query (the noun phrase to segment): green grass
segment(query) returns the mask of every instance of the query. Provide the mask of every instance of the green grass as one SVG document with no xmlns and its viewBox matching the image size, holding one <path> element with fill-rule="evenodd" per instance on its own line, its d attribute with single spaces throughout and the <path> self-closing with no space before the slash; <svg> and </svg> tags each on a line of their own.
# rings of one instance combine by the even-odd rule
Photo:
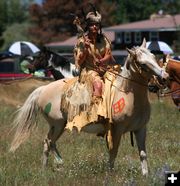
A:
<svg viewBox="0 0 180 186">
<path fill-rule="evenodd" d="M 164 177 L 160 175 L 164 166 L 168 166 L 170 170 L 176 171 L 179 170 L 180 160 L 179 152 L 180 146 L 179 134 L 180 124 L 180 114 L 174 105 L 170 104 L 165 101 L 161 103 L 156 98 L 152 102 L 152 113 L 151 118 L 148 124 L 147 141 L 147 150 L 149 170 L 150 172 L 148 178 L 142 177 L 141 172 L 140 163 L 138 155 L 137 147 L 131 147 L 130 142 L 129 133 L 122 138 L 121 143 L 115 165 L 114 171 L 109 172 L 107 167 L 108 155 L 105 140 L 102 138 L 97 138 L 96 136 L 83 133 L 77 134 L 75 133 L 65 132 L 58 142 L 58 148 L 60 151 L 64 161 L 64 163 L 59 171 L 54 171 L 53 160 L 52 156 L 50 157 L 49 166 L 44 172 L 42 166 L 42 142 L 48 129 L 47 123 L 41 117 L 38 125 L 38 129 L 34 132 L 27 142 L 21 146 L 14 154 L 8 152 L 9 146 L 12 139 L 13 135 L 9 132 L 12 126 L 14 108 L 6 106 L 0 107 L 0 185 L 5 186 L 67 186 L 67 185 L 74 186 L 101 186 L 136 185 L 140 186 L 153 185 L 164 185 Z"/>
</svg>

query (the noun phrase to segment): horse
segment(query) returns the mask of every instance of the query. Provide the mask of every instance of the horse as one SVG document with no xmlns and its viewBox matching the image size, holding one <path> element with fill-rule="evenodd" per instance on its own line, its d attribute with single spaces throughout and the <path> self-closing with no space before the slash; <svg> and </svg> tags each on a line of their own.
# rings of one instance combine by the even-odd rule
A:
<svg viewBox="0 0 180 186">
<path fill-rule="evenodd" d="M 169 83 L 167 85 L 169 89 L 170 89 L 172 93 L 171 94 L 172 99 L 174 103 L 177 107 L 180 112 L 180 61 L 170 58 L 167 58 L 167 61 L 166 70 L 168 73 L 170 77 L 169 79 Z"/>
<path fill-rule="evenodd" d="M 163 81 L 158 78 L 155 76 L 151 82 L 150 81 L 149 87 L 151 92 L 158 93 L 159 96 L 165 96 L 170 95 L 174 103 L 177 107 L 180 112 L 180 61 L 174 59 L 170 57 L 167 57 L 165 62 L 160 64 L 161 67 L 165 68 L 166 71 L 169 75 L 169 77 L 167 81 Z M 166 90 L 168 89 L 169 91 Z M 165 90 L 167 91 L 164 91 Z"/>
<path fill-rule="evenodd" d="M 145 142 L 146 140 L 146 125 L 150 117 L 150 103 L 148 99 L 148 80 L 153 74 L 161 77 L 162 78 L 167 78 L 168 74 L 160 67 L 158 65 L 153 54 L 146 48 L 146 41 L 144 40 L 141 46 L 136 46 L 131 49 L 127 49 L 128 53 L 123 70 L 117 75 L 113 85 L 115 89 L 114 96 L 111 107 L 113 124 L 112 122 L 110 126 L 110 131 L 112 135 L 112 140 L 107 139 L 109 130 L 106 124 L 106 120 L 100 119 L 83 127 L 81 130 L 83 132 L 99 134 L 105 134 L 107 146 L 109 153 L 109 159 L 108 164 L 110 169 L 114 168 L 115 159 L 117 155 L 121 137 L 125 133 L 130 131 L 135 135 L 140 157 L 142 172 L 143 175 L 148 175 L 147 159 Z M 43 114 L 49 125 L 49 130 L 47 136 L 44 141 L 43 160 L 43 166 L 46 167 L 48 162 L 48 158 L 50 151 L 54 154 L 56 162 L 60 165 L 63 161 L 63 160 L 56 146 L 56 142 L 65 130 L 67 123 L 67 113 L 61 110 L 60 106 L 63 93 L 63 88 L 66 84 L 66 80 L 60 79 L 62 80 L 55 81 L 47 85 L 42 86 L 34 90 L 29 96 L 23 105 L 19 110 L 14 122 L 15 126 L 17 127 L 15 135 L 11 144 L 10 151 L 14 152 L 22 143 L 26 141 L 36 125 L 35 124 L 39 110 Z"/>
<path fill-rule="evenodd" d="M 55 80 L 66 78 L 71 78 L 79 75 L 79 73 L 73 61 L 73 57 L 71 61 L 67 58 L 59 54 L 49 50 L 45 47 L 42 48 L 42 49 L 34 59 L 32 65 L 34 70 L 45 69 L 46 71 L 50 71 L 53 76 Z"/>
</svg>

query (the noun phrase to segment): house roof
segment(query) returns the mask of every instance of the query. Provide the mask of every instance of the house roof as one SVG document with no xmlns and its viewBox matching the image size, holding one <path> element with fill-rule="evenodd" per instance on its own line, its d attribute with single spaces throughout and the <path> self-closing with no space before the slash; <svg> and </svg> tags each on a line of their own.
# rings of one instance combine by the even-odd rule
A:
<svg viewBox="0 0 180 186">
<path fill-rule="evenodd" d="M 151 19 L 147 20 L 140 21 L 124 24 L 114 26 L 106 28 L 105 30 L 110 31 L 146 31 L 171 31 L 180 30 L 180 14 L 176 14 L 178 15 L 168 15 L 164 17 L 155 17 Z"/>
<path fill-rule="evenodd" d="M 110 27 L 105 28 L 104 27 L 103 32 L 111 41 L 112 43 L 115 39 L 115 32 L 120 31 L 128 31 L 132 32 L 137 31 L 173 31 L 180 30 L 180 14 L 176 14 L 178 15 L 168 15 L 164 17 L 154 17 L 151 19 L 140 21 L 123 24 L 117 25 Z M 77 36 L 74 36 L 64 41 L 54 42 L 49 43 L 44 46 L 55 48 L 73 49 L 75 44 L 77 40 Z"/>
<path fill-rule="evenodd" d="M 74 46 L 77 41 L 77 36 L 74 36 L 64 41 L 60 42 L 54 42 L 46 44 L 45 46 L 50 47 L 62 47 L 69 48 L 74 47 Z M 110 40 L 112 42 L 114 41 L 115 37 L 115 36 L 114 32 L 109 31 L 105 31 L 103 30 L 105 34 Z"/>
</svg>

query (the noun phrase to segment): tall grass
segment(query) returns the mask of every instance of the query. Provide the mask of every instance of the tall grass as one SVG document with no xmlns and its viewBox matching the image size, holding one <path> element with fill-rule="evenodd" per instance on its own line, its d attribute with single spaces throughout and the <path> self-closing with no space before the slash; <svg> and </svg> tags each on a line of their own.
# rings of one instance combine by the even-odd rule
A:
<svg viewBox="0 0 180 186">
<path fill-rule="evenodd" d="M 152 113 L 151 118 L 148 124 L 147 141 L 147 150 L 149 170 L 150 172 L 148 177 L 146 178 L 141 175 L 141 171 L 137 148 L 130 145 L 129 133 L 122 138 L 121 143 L 116 161 L 114 170 L 109 172 L 107 166 L 108 154 L 105 141 L 103 138 L 98 138 L 94 135 L 82 133 L 79 134 L 75 133 L 65 132 L 58 142 L 58 147 L 64 160 L 64 163 L 58 172 L 54 170 L 53 157 L 50 157 L 49 165 L 46 170 L 42 170 L 42 142 L 48 130 L 48 126 L 44 119 L 40 118 L 38 128 L 32 135 L 26 143 L 21 146 L 14 154 L 7 152 L 13 135 L 9 132 L 12 126 L 11 124 L 13 119 L 11 116 L 15 109 L 7 106 L 0 107 L 0 185 L 5 186 L 67 186 L 67 185 L 74 186 L 102 186 L 135 185 L 164 185 L 164 170 L 171 170 L 175 171 L 179 170 L 180 158 L 179 154 L 180 144 L 179 138 L 180 120 L 180 114 L 173 104 L 165 101 L 161 103 L 156 98 L 152 102 Z"/>
</svg>

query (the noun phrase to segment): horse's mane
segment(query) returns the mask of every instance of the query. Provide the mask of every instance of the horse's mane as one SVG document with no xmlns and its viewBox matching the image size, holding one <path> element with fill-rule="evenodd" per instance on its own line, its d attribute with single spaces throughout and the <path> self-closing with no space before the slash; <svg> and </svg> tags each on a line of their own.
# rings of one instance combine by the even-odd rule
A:
<svg viewBox="0 0 180 186">
<path fill-rule="evenodd" d="M 55 52 L 48 50 L 45 51 L 51 55 L 52 54 L 53 55 L 52 60 L 52 64 L 53 62 L 54 67 L 60 67 L 64 69 L 69 70 L 70 66 L 70 62 L 71 63 L 69 59 Z"/>
<path fill-rule="evenodd" d="M 131 50 L 135 52 L 136 57 L 137 59 L 141 52 L 142 54 L 142 52 L 148 54 L 149 51 L 147 51 L 149 50 L 143 47 L 136 46 L 131 49 Z M 129 53 L 125 61 L 124 66 L 124 73 L 128 73 L 128 69 L 129 70 L 132 59 L 130 54 Z"/>
</svg>

